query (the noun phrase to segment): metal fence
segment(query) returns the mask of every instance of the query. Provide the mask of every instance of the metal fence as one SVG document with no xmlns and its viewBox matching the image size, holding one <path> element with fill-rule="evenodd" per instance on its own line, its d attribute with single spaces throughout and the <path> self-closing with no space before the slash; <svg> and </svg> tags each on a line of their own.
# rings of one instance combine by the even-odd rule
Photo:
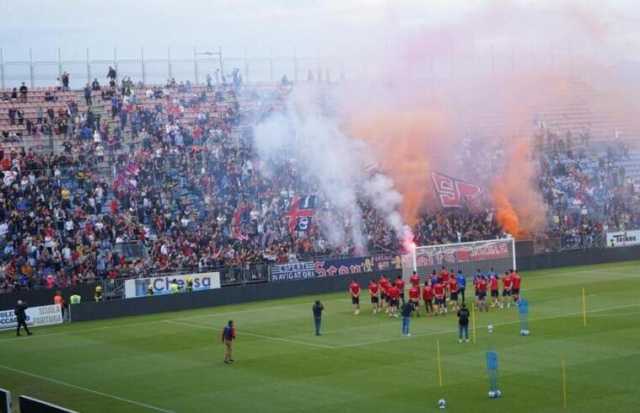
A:
<svg viewBox="0 0 640 413">
<path fill-rule="evenodd" d="M 174 58 L 170 49 L 164 57 L 148 57 L 142 48 L 138 56 L 120 56 L 116 48 L 109 58 L 97 58 L 93 56 L 90 49 L 86 49 L 85 58 L 72 60 L 63 58 L 63 51 L 58 48 L 56 60 L 41 60 L 34 56 L 30 48 L 27 60 L 7 60 L 4 51 L 0 47 L 0 89 L 18 87 L 23 81 L 32 88 L 57 85 L 62 74 L 68 72 L 70 79 L 70 87 L 77 89 L 94 80 L 105 81 L 109 66 L 115 67 L 119 76 L 129 76 L 133 81 L 148 84 L 165 84 L 169 78 L 174 78 L 178 81 L 189 81 L 196 84 L 205 84 L 207 75 L 211 75 L 215 83 L 216 70 L 228 77 L 235 68 L 239 70 L 245 82 L 274 82 L 286 75 L 289 81 L 299 81 L 306 80 L 310 77 L 327 81 L 337 80 L 346 76 L 344 63 L 334 58 L 321 58 L 305 57 L 294 55 L 290 56 L 236 57 L 224 55 L 221 49 L 213 50 L 198 50 L 194 48 L 190 58 Z"/>
</svg>

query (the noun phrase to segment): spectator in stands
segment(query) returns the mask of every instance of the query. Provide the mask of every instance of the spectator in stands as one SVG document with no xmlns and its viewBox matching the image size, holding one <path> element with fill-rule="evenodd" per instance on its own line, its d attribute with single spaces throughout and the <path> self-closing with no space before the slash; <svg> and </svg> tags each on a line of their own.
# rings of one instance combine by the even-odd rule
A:
<svg viewBox="0 0 640 413">
<path fill-rule="evenodd" d="M 12 107 L 8 109 L 8 114 L 10 122 L 10 125 L 14 125 L 16 124 L 16 120 L 17 110 L 13 107 Z"/>
<path fill-rule="evenodd" d="M 87 83 L 84 89 L 84 94 L 85 102 L 87 106 L 91 106 L 92 104 L 92 89 L 89 83 Z"/>
<path fill-rule="evenodd" d="M 64 91 L 68 91 L 69 89 L 70 80 L 70 76 L 68 72 L 65 71 L 61 76 L 62 90 Z"/>
<path fill-rule="evenodd" d="M 91 85 L 91 89 L 94 91 L 100 91 L 101 89 L 100 83 L 98 81 L 95 77 Z"/>
<path fill-rule="evenodd" d="M 117 73 L 115 69 L 111 66 L 109 66 L 107 75 L 107 79 L 114 82 L 117 78 Z"/>
<path fill-rule="evenodd" d="M 20 97 L 22 102 L 26 104 L 27 100 L 28 89 L 24 81 L 23 81 L 20 87 Z"/>
</svg>

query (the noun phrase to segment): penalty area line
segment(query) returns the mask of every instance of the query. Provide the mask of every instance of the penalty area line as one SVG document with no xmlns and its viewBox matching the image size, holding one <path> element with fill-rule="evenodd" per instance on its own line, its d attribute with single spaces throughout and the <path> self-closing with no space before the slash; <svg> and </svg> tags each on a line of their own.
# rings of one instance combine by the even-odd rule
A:
<svg viewBox="0 0 640 413">
<path fill-rule="evenodd" d="M 16 373 L 31 377 L 63 386 L 75 389 L 112 399 L 131 404 L 151 410 L 166 413 L 175 413 L 174 411 L 165 409 L 145 403 L 125 398 L 111 394 L 98 391 L 69 383 L 56 379 L 15 368 L 4 365 L 0 365 L 0 368 Z"/>
</svg>

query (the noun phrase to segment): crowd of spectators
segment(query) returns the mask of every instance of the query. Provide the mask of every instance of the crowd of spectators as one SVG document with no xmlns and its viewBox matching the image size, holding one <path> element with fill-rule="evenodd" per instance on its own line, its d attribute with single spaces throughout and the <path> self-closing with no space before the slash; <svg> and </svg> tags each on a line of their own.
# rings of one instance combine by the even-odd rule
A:
<svg viewBox="0 0 640 413">
<path fill-rule="evenodd" d="M 549 235 L 561 238 L 563 246 L 584 248 L 604 245 L 604 232 L 640 228 L 640 196 L 632 179 L 627 177 L 621 161 L 629 156 L 629 150 L 623 142 L 613 143 L 599 148 L 589 143 L 588 134 L 583 135 L 578 144 L 568 133 L 564 139 L 549 133 L 547 149 L 539 149 L 537 153 L 540 166 L 538 177 L 539 187 L 549 211 L 548 228 Z"/>
<path fill-rule="evenodd" d="M 66 103 L 66 111 L 50 118 L 50 123 L 65 120 L 50 132 L 63 142 L 61 153 L 44 155 L 17 147 L 0 151 L 2 182 L 0 193 L 0 292 L 39 285 L 55 288 L 97 279 L 145 275 L 150 273 L 203 270 L 222 267 L 243 267 L 270 262 L 284 263 L 316 256 L 357 254 L 353 241 L 332 247 L 321 229 L 324 219 L 334 219 L 329 201 L 311 190 L 302 181 L 294 161 L 285 160 L 268 168 L 253 153 L 252 123 L 281 103 L 291 86 L 288 81 L 265 91 L 244 87 L 237 71 L 228 85 L 224 77 L 208 78 L 206 88 L 169 80 L 165 86 L 146 86 L 121 77 L 110 67 L 104 87 L 96 79 L 76 96 L 83 109 L 73 100 Z M 557 148 L 539 151 L 540 186 L 550 211 L 549 235 L 565 237 L 567 245 L 591 246 L 604 228 L 638 225 L 637 194 L 625 185 L 624 171 L 616 167 L 617 151 L 596 157 L 588 152 Z M 496 238 L 504 235 L 491 208 L 473 209 L 462 208 L 425 213 L 414 228 L 417 244 L 451 243 Z M 398 252 L 399 244 L 395 235 L 371 205 L 359 199 L 368 252 Z M 309 195 L 316 198 L 311 224 L 301 229 L 291 225 L 291 212 L 296 201 Z M 486 162 L 499 162 L 499 154 Z"/>
</svg>

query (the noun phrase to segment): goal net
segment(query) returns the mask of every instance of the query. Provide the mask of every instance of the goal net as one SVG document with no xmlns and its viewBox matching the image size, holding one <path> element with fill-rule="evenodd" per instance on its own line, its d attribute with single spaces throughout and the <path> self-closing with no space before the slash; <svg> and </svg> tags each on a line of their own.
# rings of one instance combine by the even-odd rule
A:
<svg viewBox="0 0 640 413">
<path fill-rule="evenodd" d="M 466 275 L 470 275 L 478 269 L 484 272 L 488 271 L 492 268 L 499 273 L 509 269 L 516 269 L 515 241 L 512 237 L 500 239 L 437 245 L 415 247 L 412 252 L 402 256 L 403 278 L 408 278 L 415 269 L 421 277 L 434 271 L 438 272 L 444 265 L 447 270 L 452 269 L 456 272 L 461 269 Z"/>
</svg>

